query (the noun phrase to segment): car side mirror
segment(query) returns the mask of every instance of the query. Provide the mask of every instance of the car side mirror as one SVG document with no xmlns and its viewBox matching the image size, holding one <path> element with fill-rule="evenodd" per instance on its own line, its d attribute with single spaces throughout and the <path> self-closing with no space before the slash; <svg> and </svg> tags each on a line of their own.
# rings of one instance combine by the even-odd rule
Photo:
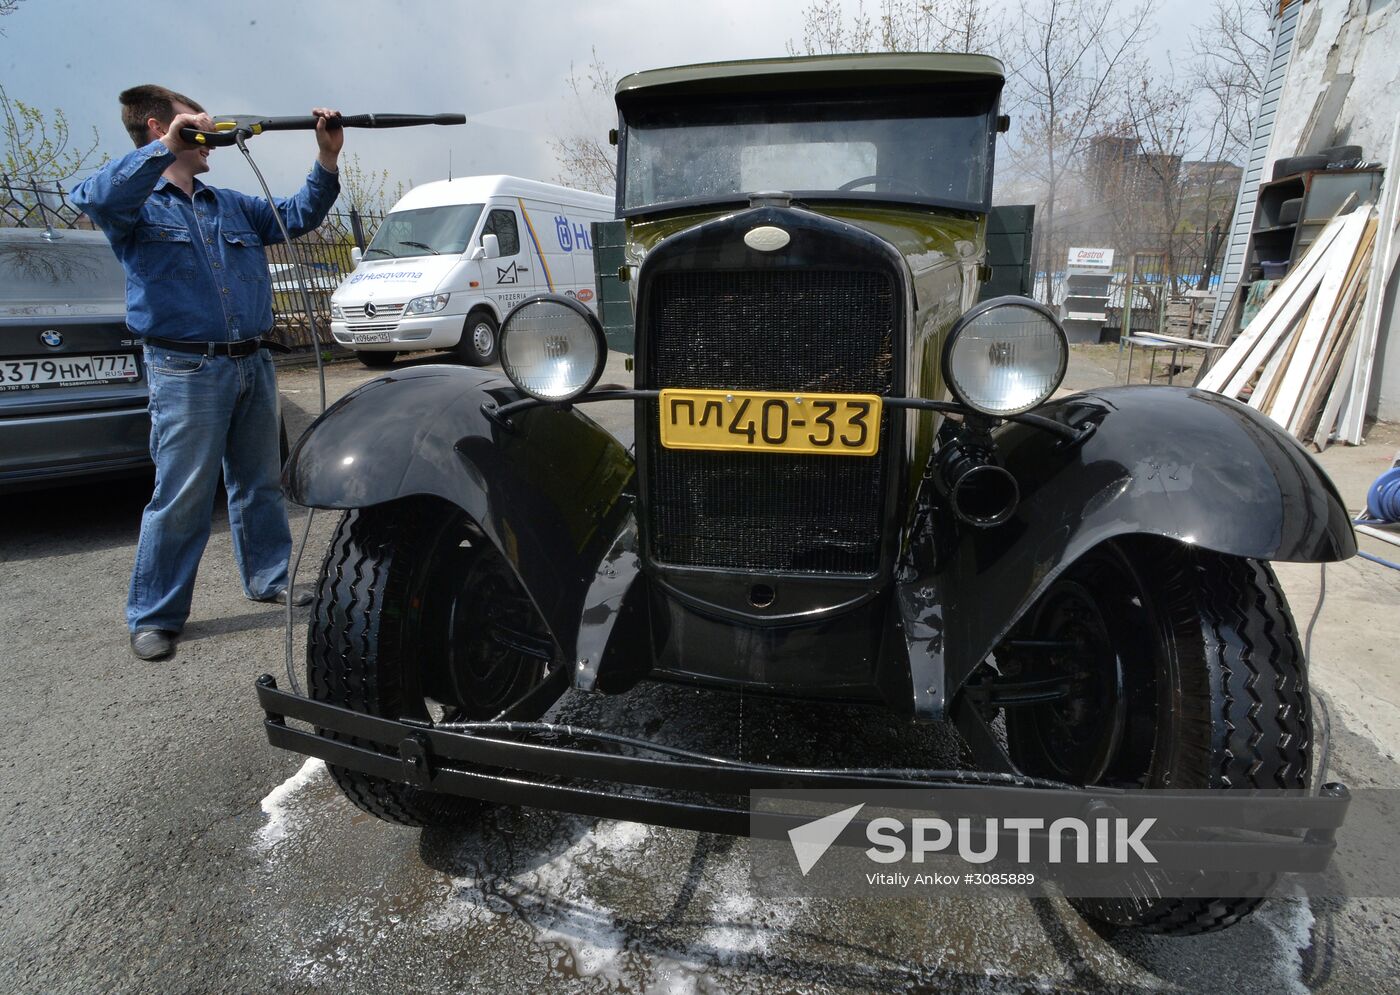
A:
<svg viewBox="0 0 1400 995">
<path fill-rule="evenodd" d="M 494 234 L 489 233 L 482 236 L 482 244 L 486 258 L 497 258 L 501 255 L 498 236 Z"/>
<path fill-rule="evenodd" d="M 353 265 L 357 266 L 362 262 L 363 254 L 359 246 L 353 246 L 350 251 L 351 260 Z"/>
</svg>

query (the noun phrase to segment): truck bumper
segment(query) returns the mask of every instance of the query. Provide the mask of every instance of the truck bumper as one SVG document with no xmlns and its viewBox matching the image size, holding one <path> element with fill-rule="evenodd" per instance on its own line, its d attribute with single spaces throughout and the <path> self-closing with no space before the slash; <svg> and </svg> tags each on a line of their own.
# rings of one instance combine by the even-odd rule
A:
<svg viewBox="0 0 1400 995">
<path fill-rule="evenodd" d="M 884 772 L 822 768 L 794 769 L 687 754 L 680 758 L 648 758 L 519 738 L 541 724 L 465 723 L 500 728 L 470 732 L 368 715 L 281 691 L 271 675 L 263 674 L 255 684 L 270 744 L 370 775 L 444 794 L 471 797 L 503 805 L 524 806 L 701 832 L 785 840 L 789 831 L 811 823 L 812 815 L 765 811 L 760 819 L 744 804 L 752 792 L 785 790 L 960 789 L 1050 793 L 1079 813 L 1108 803 L 1128 814 L 1142 791 L 1088 790 L 1032 778 L 970 771 L 919 772 L 917 777 Z M 1335 831 L 1343 824 L 1350 797 L 1344 785 L 1328 783 L 1316 800 L 1306 834 L 1233 843 L 1231 853 L 1242 867 L 1250 865 L 1252 846 L 1276 860 L 1281 852 L 1287 854 L 1291 872 L 1321 873 L 1335 851 Z M 836 843 L 865 846 L 864 822 L 855 821 Z M 312 729 L 293 728 L 287 720 L 308 723 Z M 627 744 L 644 751 L 649 746 L 637 740 Z M 586 741 L 589 731 L 568 729 Z"/>
</svg>

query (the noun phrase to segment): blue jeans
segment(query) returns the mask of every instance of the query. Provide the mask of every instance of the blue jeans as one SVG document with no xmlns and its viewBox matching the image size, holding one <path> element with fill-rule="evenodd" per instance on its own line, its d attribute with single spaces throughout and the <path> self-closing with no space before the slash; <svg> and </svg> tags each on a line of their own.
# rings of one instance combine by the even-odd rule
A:
<svg viewBox="0 0 1400 995">
<path fill-rule="evenodd" d="M 219 470 L 223 468 L 233 549 L 247 597 L 266 598 L 286 586 L 291 543 L 285 503 L 280 489 L 279 424 L 275 371 L 267 349 L 242 358 L 200 356 L 148 346 L 144 349 L 151 421 L 151 454 L 156 467 L 155 491 L 143 514 L 127 609 L 128 628 L 181 631 L 188 616 L 198 565 L 208 540 Z"/>
</svg>

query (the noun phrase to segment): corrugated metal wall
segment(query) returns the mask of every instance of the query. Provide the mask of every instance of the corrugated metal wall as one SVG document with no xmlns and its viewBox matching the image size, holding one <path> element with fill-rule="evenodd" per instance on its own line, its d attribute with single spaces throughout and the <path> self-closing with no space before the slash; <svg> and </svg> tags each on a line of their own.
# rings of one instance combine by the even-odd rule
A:
<svg viewBox="0 0 1400 995">
<path fill-rule="evenodd" d="M 1273 51 L 1253 129 L 1251 147 L 1239 193 L 1223 266 L 1221 284 L 1211 327 L 1212 335 L 1224 316 L 1240 280 L 1252 225 L 1259 185 L 1266 180 L 1271 163 L 1267 161 L 1277 111 L 1293 47 L 1296 26 L 1306 3 L 1301 0 L 1285 1 L 1274 28 Z"/>
</svg>

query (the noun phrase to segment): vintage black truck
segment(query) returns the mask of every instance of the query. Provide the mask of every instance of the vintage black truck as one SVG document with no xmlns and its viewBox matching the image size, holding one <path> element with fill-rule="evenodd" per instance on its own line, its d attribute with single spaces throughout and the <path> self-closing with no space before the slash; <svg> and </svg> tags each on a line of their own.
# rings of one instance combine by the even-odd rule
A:
<svg viewBox="0 0 1400 995">
<path fill-rule="evenodd" d="M 632 74 L 617 85 L 619 273 L 633 308 L 635 386 L 597 388 L 608 347 L 602 323 L 576 299 L 543 295 L 521 302 L 500 330 L 503 373 L 444 365 L 400 370 L 367 383 L 330 408 L 295 446 L 284 477 L 288 494 L 303 505 L 344 511 L 321 570 L 307 650 L 307 697 L 258 682 L 273 744 L 324 758 L 347 797 L 370 814 L 411 826 L 461 823 L 490 803 L 520 804 L 742 835 L 748 825 L 742 797 L 750 788 L 963 783 L 964 777 L 902 779 L 894 757 L 889 771 L 795 770 L 715 758 L 535 722 L 568 689 L 622 696 L 641 679 L 878 705 L 918 723 L 953 722 L 988 784 L 1182 788 L 1307 787 L 1314 748 L 1306 662 L 1270 560 L 1332 561 L 1354 554 L 1354 533 L 1334 486 L 1293 439 L 1244 405 L 1187 387 L 1119 386 L 1056 398 L 1069 351 L 1053 313 L 1023 296 L 978 297 L 1004 264 L 986 251 L 1003 67 L 982 55 L 886 54 L 708 64 Z M 1260 901 L 1211 895 L 1081 901 L 1082 911 L 1108 922 L 1179 934 L 1228 926 Z M 634 452 L 588 418 L 587 403 L 620 398 L 635 403 Z"/>
</svg>

